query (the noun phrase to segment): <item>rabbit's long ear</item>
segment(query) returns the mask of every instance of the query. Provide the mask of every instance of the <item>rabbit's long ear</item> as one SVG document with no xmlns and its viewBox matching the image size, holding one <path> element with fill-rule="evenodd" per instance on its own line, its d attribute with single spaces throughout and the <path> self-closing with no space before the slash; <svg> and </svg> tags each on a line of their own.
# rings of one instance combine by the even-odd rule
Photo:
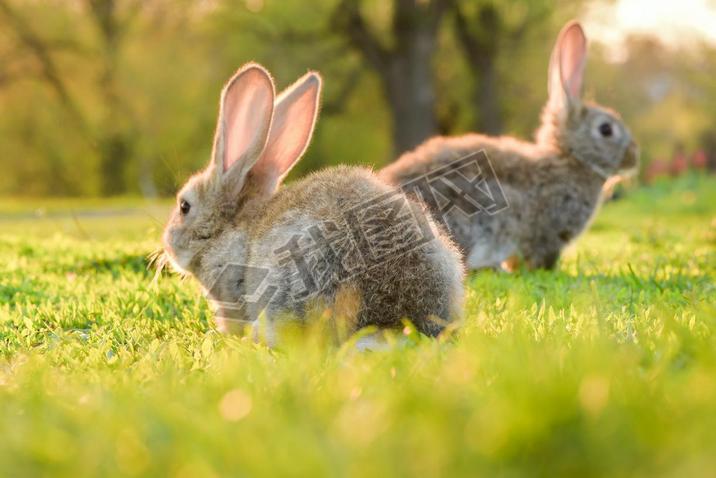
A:
<svg viewBox="0 0 716 478">
<path fill-rule="evenodd" d="M 571 21 L 561 31 L 551 57 L 549 68 L 549 93 L 550 103 L 559 108 L 567 108 L 579 104 L 581 98 L 587 54 L 587 40 L 583 29 L 577 21 Z"/>
<path fill-rule="evenodd" d="M 214 145 L 213 160 L 215 170 L 222 184 L 229 181 L 240 190 L 247 173 L 259 159 L 266 145 L 272 120 L 274 99 L 274 84 L 268 72 L 259 65 L 251 63 L 241 68 L 229 81 L 222 91 L 220 109 Z"/>
<path fill-rule="evenodd" d="M 322 79 L 317 72 L 309 72 L 281 93 L 276 101 L 274 114 L 268 141 L 261 158 L 252 171 L 262 181 L 265 192 L 273 192 L 290 170 L 301 157 L 310 143 L 318 112 Z"/>
</svg>

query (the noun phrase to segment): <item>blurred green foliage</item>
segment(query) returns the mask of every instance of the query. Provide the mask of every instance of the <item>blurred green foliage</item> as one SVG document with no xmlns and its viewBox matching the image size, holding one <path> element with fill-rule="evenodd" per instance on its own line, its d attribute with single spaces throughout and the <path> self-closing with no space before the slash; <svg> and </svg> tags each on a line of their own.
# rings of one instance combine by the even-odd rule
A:
<svg viewBox="0 0 716 478">
<path fill-rule="evenodd" d="M 401 27 L 394 20 L 397 3 L 375 0 L 149 0 L 0 0 L 0 170 L 0 194 L 19 196 L 171 195 L 188 174 L 203 166 L 209 156 L 220 87 L 241 64 L 253 60 L 268 66 L 281 89 L 308 69 L 320 70 L 325 77 L 324 106 L 313 144 L 293 175 L 336 163 L 365 164 L 379 167 L 394 158 L 394 110 L 386 97 L 385 77 L 352 42 L 344 20 L 336 13 L 355 6 L 372 37 L 387 52 L 399 56 Z M 433 58 L 424 58 L 432 67 L 432 77 L 421 80 L 435 82 L 435 132 L 457 134 L 479 128 L 530 137 L 546 95 L 546 68 L 550 50 L 562 22 L 582 14 L 585 2 L 508 0 L 418 0 L 401 2 L 424 16 L 430 3 L 447 5 L 436 33 Z M 616 63 L 598 44 L 592 49 L 587 85 L 596 98 L 620 110 L 641 141 L 647 162 L 653 157 L 670 155 L 677 146 L 696 149 L 714 122 L 716 95 L 713 85 L 714 49 L 705 45 L 686 52 L 671 50 L 648 39 L 634 38 Z M 487 53 L 488 63 L 472 64 L 459 32 L 458 10 L 474 43 Z M 479 95 L 491 83 L 495 94 Z"/>
<path fill-rule="evenodd" d="M 145 255 L 156 247 L 161 226 L 153 220 L 167 205 L 125 204 L 124 214 L 109 217 L 105 211 L 121 207 L 120 201 L 64 202 L 38 212 L 40 201 L 24 212 L 10 202 L 0 204 L 0 262 L 6 267 L 0 278 L 0 471 L 3 476 L 158 476 L 186 477 L 245 476 L 710 476 L 716 466 L 716 253 L 716 180 L 691 176 L 641 189 L 624 200 L 606 204 L 591 230 L 569 251 L 556 272 L 476 273 L 467 280 L 467 317 L 456 336 L 435 340 L 408 334 L 389 351 L 358 354 L 350 343 L 338 348 L 312 329 L 272 350 L 243 339 L 219 335 L 195 282 L 166 274 L 153 284 Z"/>
</svg>

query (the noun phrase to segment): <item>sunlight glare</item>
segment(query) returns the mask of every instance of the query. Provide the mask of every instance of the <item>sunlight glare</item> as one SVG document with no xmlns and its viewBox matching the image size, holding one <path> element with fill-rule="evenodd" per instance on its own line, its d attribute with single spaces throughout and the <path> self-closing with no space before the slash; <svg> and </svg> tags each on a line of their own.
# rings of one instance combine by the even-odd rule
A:
<svg viewBox="0 0 716 478">
<path fill-rule="evenodd" d="M 656 36 L 667 45 L 675 47 L 686 47 L 700 41 L 716 44 L 716 3 L 711 0 L 680 0 L 676 2 L 669 0 L 619 0 L 615 2 L 595 1 L 587 8 L 583 20 L 591 38 L 609 46 L 614 60 L 619 61 L 623 55 L 620 48 L 627 36 L 631 34 L 644 34 Z"/>
</svg>

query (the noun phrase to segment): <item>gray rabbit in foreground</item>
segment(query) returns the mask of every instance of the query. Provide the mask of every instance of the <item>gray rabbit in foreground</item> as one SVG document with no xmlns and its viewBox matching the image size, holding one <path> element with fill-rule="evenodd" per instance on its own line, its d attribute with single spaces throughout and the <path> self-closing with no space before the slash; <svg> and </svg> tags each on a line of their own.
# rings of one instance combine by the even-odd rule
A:
<svg viewBox="0 0 716 478">
<path fill-rule="evenodd" d="M 587 50 L 587 40 L 580 23 L 570 22 L 562 29 L 552 54 L 548 72 L 549 99 L 543 110 L 541 125 L 536 134 L 536 142 L 528 143 L 509 137 L 489 137 L 477 134 L 469 134 L 458 137 L 434 137 L 379 172 L 379 177 L 389 183 L 404 185 L 442 167 L 448 168 L 457 159 L 482 150 L 487 155 L 494 177 L 475 167 L 473 171 L 460 171 L 461 175 L 483 180 L 482 189 L 502 196 L 507 206 L 492 216 L 485 213 L 467 214 L 455 208 L 439 219 L 445 222 L 454 239 L 462 249 L 467 267 L 471 269 L 498 267 L 513 269 L 521 257 L 529 268 L 553 268 L 565 246 L 584 230 L 600 205 L 602 189 L 609 178 L 635 170 L 638 164 L 638 148 L 629 131 L 616 112 L 597 105 L 583 102 L 581 97 Z M 432 185 L 443 198 L 455 197 L 455 188 L 443 181 Z M 424 198 L 431 192 L 418 188 L 417 192 Z"/>
<path fill-rule="evenodd" d="M 286 187 L 278 187 L 293 165 L 300 159 L 310 141 L 318 111 L 321 82 L 318 73 L 308 73 L 276 98 L 273 81 L 266 69 L 250 63 L 239 70 L 223 89 L 212 160 L 206 169 L 190 178 L 177 197 L 178 201 L 163 235 L 165 254 L 176 270 L 193 275 L 201 284 L 215 308 L 217 323 L 221 331 L 236 331 L 248 323 L 257 327 L 259 317 L 266 318 L 266 337 L 270 342 L 273 324 L 282 317 L 303 318 L 316 307 L 327 307 L 337 318 L 348 322 L 349 332 L 371 325 L 381 328 L 402 327 L 401 319 L 411 319 L 418 330 L 433 337 L 461 314 L 463 295 L 463 268 L 458 250 L 429 216 L 423 205 L 407 198 L 401 191 L 382 182 L 368 169 L 353 167 L 326 168 Z"/>
</svg>

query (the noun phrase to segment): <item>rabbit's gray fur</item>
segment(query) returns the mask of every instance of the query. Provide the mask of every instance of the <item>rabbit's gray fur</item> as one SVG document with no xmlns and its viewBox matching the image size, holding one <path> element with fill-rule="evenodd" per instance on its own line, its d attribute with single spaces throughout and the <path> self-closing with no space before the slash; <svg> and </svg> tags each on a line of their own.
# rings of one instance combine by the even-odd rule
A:
<svg viewBox="0 0 716 478">
<path fill-rule="evenodd" d="M 318 107 L 320 76 L 310 72 L 276 99 L 274 112 L 273 81 L 263 68 L 251 63 L 240 70 L 224 89 L 212 163 L 206 170 L 192 177 L 178 195 L 178 204 L 164 233 L 165 251 L 176 268 L 197 278 L 215 306 L 219 328 L 232 331 L 245 322 L 254 323 L 264 314 L 270 328 L 281 317 L 303 318 L 316 307 L 329 308 L 352 332 L 370 324 L 383 328 L 401 327 L 401 319 L 409 319 L 424 334 L 437 335 L 449 321 L 460 317 L 463 297 L 463 269 L 459 252 L 421 205 L 379 180 L 371 171 L 362 168 L 338 167 L 320 171 L 285 187 L 277 187 L 292 165 L 299 159 L 310 139 Z M 390 204 L 403 203 L 402 214 L 414 219 L 404 224 L 393 217 L 390 205 L 379 202 L 368 210 L 370 242 L 360 240 L 348 211 L 363 211 L 367 201 L 388 197 Z M 401 244 L 410 244 L 412 235 L 421 233 L 433 238 L 398 253 Z M 266 286 L 275 288 L 268 301 L 242 300 L 256 291 L 255 299 Z M 293 240 L 299 241 L 295 259 L 276 251 Z M 312 274 L 301 276 L 295 260 L 306 261 Z M 330 239 L 326 242 L 316 241 L 312 233 Z M 189 204 L 188 213 L 181 212 L 181 205 Z M 312 294 L 303 294 L 307 286 Z"/>
<path fill-rule="evenodd" d="M 599 206 L 603 187 L 607 179 L 634 169 L 638 161 L 638 149 L 628 129 L 616 112 L 597 105 L 583 102 L 581 98 L 582 83 L 586 58 L 586 38 L 580 24 L 572 21 L 562 29 L 552 55 L 549 76 L 549 100 L 543 111 L 541 124 L 533 144 L 508 137 L 490 137 L 478 134 L 470 134 L 458 137 L 434 137 L 380 171 L 379 176 L 391 184 L 406 184 L 427 173 L 436 170 L 470 154 L 482 151 L 486 152 L 495 174 L 488 189 L 498 194 L 500 182 L 508 207 L 492 216 L 482 212 L 468 216 L 455 209 L 444 218 L 453 238 L 461 248 L 468 268 L 514 267 L 516 258 L 522 258 L 528 268 L 553 268 L 564 248 L 586 228 Z M 449 199 L 453 191 L 443 183 L 434 183 L 438 192 Z"/>
</svg>

